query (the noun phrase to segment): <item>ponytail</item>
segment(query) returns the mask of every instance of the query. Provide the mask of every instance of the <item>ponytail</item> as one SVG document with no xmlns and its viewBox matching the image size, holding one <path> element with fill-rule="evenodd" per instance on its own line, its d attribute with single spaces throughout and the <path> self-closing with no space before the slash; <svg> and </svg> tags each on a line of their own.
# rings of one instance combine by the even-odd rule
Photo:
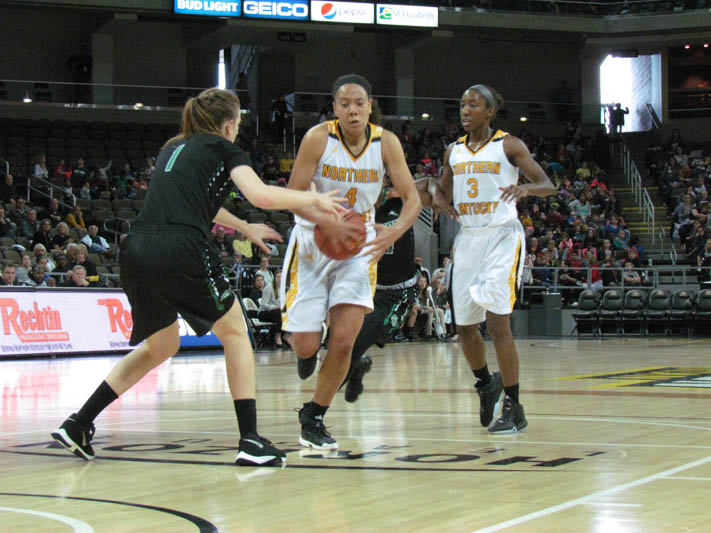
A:
<svg viewBox="0 0 711 533">
<path fill-rule="evenodd" d="M 203 133 L 219 134 L 221 126 L 225 121 L 234 119 L 240 113 L 240 103 L 238 97 L 229 91 L 215 88 L 210 88 L 202 92 L 196 97 L 192 97 L 186 102 L 182 114 L 182 126 L 180 134 L 168 140 L 164 146 L 176 141 L 187 139 L 196 134 Z"/>
</svg>

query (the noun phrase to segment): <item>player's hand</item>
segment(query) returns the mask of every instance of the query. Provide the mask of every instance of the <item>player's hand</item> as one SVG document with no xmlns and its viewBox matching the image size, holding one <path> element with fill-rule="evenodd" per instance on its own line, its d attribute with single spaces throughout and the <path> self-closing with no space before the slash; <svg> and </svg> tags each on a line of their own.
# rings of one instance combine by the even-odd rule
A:
<svg viewBox="0 0 711 533">
<path fill-rule="evenodd" d="M 392 246 L 399 236 L 395 228 L 379 224 L 375 224 L 376 236 L 373 240 L 366 242 L 365 246 L 370 248 L 367 253 L 372 256 L 372 260 L 377 263 L 388 249 Z"/>
<path fill-rule="evenodd" d="M 459 217 L 458 214 L 451 203 L 447 201 L 443 193 L 439 190 L 437 190 L 432 198 L 432 206 L 434 213 L 434 219 L 436 220 L 440 213 L 444 214 L 453 218 L 457 221 Z"/>
<path fill-rule="evenodd" d="M 311 183 L 310 192 L 313 196 L 316 209 L 324 213 L 332 215 L 335 217 L 346 212 L 348 210 L 341 204 L 346 204 L 350 201 L 344 197 L 337 197 L 336 195 L 340 191 L 333 190 L 323 193 L 316 192 L 315 184 Z"/>
<path fill-rule="evenodd" d="M 244 233 L 249 241 L 251 241 L 268 254 L 271 254 L 271 250 L 264 242 L 264 240 L 274 240 L 278 242 L 283 242 L 283 238 L 273 227 L 263 224 L 248 224 L 247 230 Z"/>
<path fill-rule="evenodd" d="M 507 187 L 498 187 L 502 192 L 501 197 L 503 201 L 512 201 L 516 202 L 528 195 L 528 189 L 524 186 L 515 185 L 511 185 Z"/>
<path fill-rule="evenodd" d="M 334 221 L 326 222 L 321 222 L 318 224 L 320 229 L 338 254 L 344 249 L 351 247 L 353 242 L 362 242 L 362 237 L 361 230 L 356 226 L 349 224 L 342 224 L 338 222 L 349 212 L 345 209 L 336 215 Z"/>
</svg>

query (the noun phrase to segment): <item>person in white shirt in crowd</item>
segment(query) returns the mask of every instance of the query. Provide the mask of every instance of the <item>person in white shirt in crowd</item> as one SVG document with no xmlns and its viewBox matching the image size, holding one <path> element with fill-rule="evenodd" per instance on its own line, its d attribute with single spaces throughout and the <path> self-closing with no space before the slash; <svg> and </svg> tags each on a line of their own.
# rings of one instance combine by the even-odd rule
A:
<svg viewBox="0 0 711 533">
<path fill-rule="evenodd" d="M 106 239 L 98 234 L 98 227 L 95 225 L 90 225 L 87 230 L 87 234 L 82 237 L 81 242 L 86 245 L 90 252 L 110 256 L 112 252 L 111 251 L 110 246 Z"/>
</svg>

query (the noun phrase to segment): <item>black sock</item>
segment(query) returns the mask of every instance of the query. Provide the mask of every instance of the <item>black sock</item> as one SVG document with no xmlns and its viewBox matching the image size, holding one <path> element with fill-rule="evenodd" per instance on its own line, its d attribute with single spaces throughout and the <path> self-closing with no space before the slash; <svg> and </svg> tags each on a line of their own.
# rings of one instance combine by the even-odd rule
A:
<svg viewBox="0 0 711 533">
<path fill-rule="evenodd" d="M 104 380 L 77 413 L 77 418 L 80 423 L 87 426 L 91 425 L 96 417 L 111 403 L 119 397 L 105 380 Z"/>
<path fill-rule="evenodd" d="M 328 410 L 329 406 L 323 406 L 312 401 L 305 404 L 304 405 L 312 417 L 316 417 L 320 416 L 323 418 Z"/>
<path fill-rule="evenodd" d="M 519 385 L 517 382 L 515 385 L 504 387 L 505 393 L 505 395 L 509 397 L 514 403 L 519 403 Z"/>
<path fill-rule="evenodd" d="M 255 399 L 241 399 L 239 400 L 234 400 L 234 404 L 237 417 L 240 434 L 243 439 L 248 433 L 257 433 L 257 424 L 256 401 Z"/>
<path fill-rule="evenodd" d="M 487 385 L 491 380 L 491 375 L 488 369 L 488 365 L 485 364 L 482 368 L 478 369 L 472 369 L 473 374 L 477 379 L 479 383 L 483 386 Z"/>
</svg>

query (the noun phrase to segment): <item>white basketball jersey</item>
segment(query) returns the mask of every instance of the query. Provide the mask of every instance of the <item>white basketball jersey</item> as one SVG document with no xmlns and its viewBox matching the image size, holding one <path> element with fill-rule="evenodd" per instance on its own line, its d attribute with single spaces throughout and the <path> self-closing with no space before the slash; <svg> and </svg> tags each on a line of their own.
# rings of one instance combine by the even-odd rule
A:
<svg viewBox="0 0 711 533">
<path fill-rule="evenodd" d="M 364 221 L 368 227 L 374 225 L 374 206 L 381 192 L 383 178 L 386 171 L 383 161 L 381 147 L 382 127 L 369 123 L 366 130 L 367 142 L 360 154 L 353 154 L 342 139 L 337 120 L 328 121 L 329 136 L 326 147 L 319 161 L 313 181 L 318 192 L 327 192 L 335 189 L 339 191 L 338 196 L 348 197 L 349 203 L 345 206 L 362 214 Z M 297 216 L 297 222 L 306 227 L 314 227 L 312 223 Z"/>
<path fill-rule="evenodd" d="M 453 194 L 454 208 L 459 215 L 459 220 L 462 226 L 476 228 L 499 226 L 517 218 L 516 202 L 502 202 L 500 187 L 506 187 L 518 183 L 518 168 L 510 163 L 504 151 L 504 139 L 508 133 L 498 130 L 489 141 L 475 152 L 467 145 L 467 136 L 457 139 L 450 153 L 449 164 L 453 173 Z"/>
</svg>

